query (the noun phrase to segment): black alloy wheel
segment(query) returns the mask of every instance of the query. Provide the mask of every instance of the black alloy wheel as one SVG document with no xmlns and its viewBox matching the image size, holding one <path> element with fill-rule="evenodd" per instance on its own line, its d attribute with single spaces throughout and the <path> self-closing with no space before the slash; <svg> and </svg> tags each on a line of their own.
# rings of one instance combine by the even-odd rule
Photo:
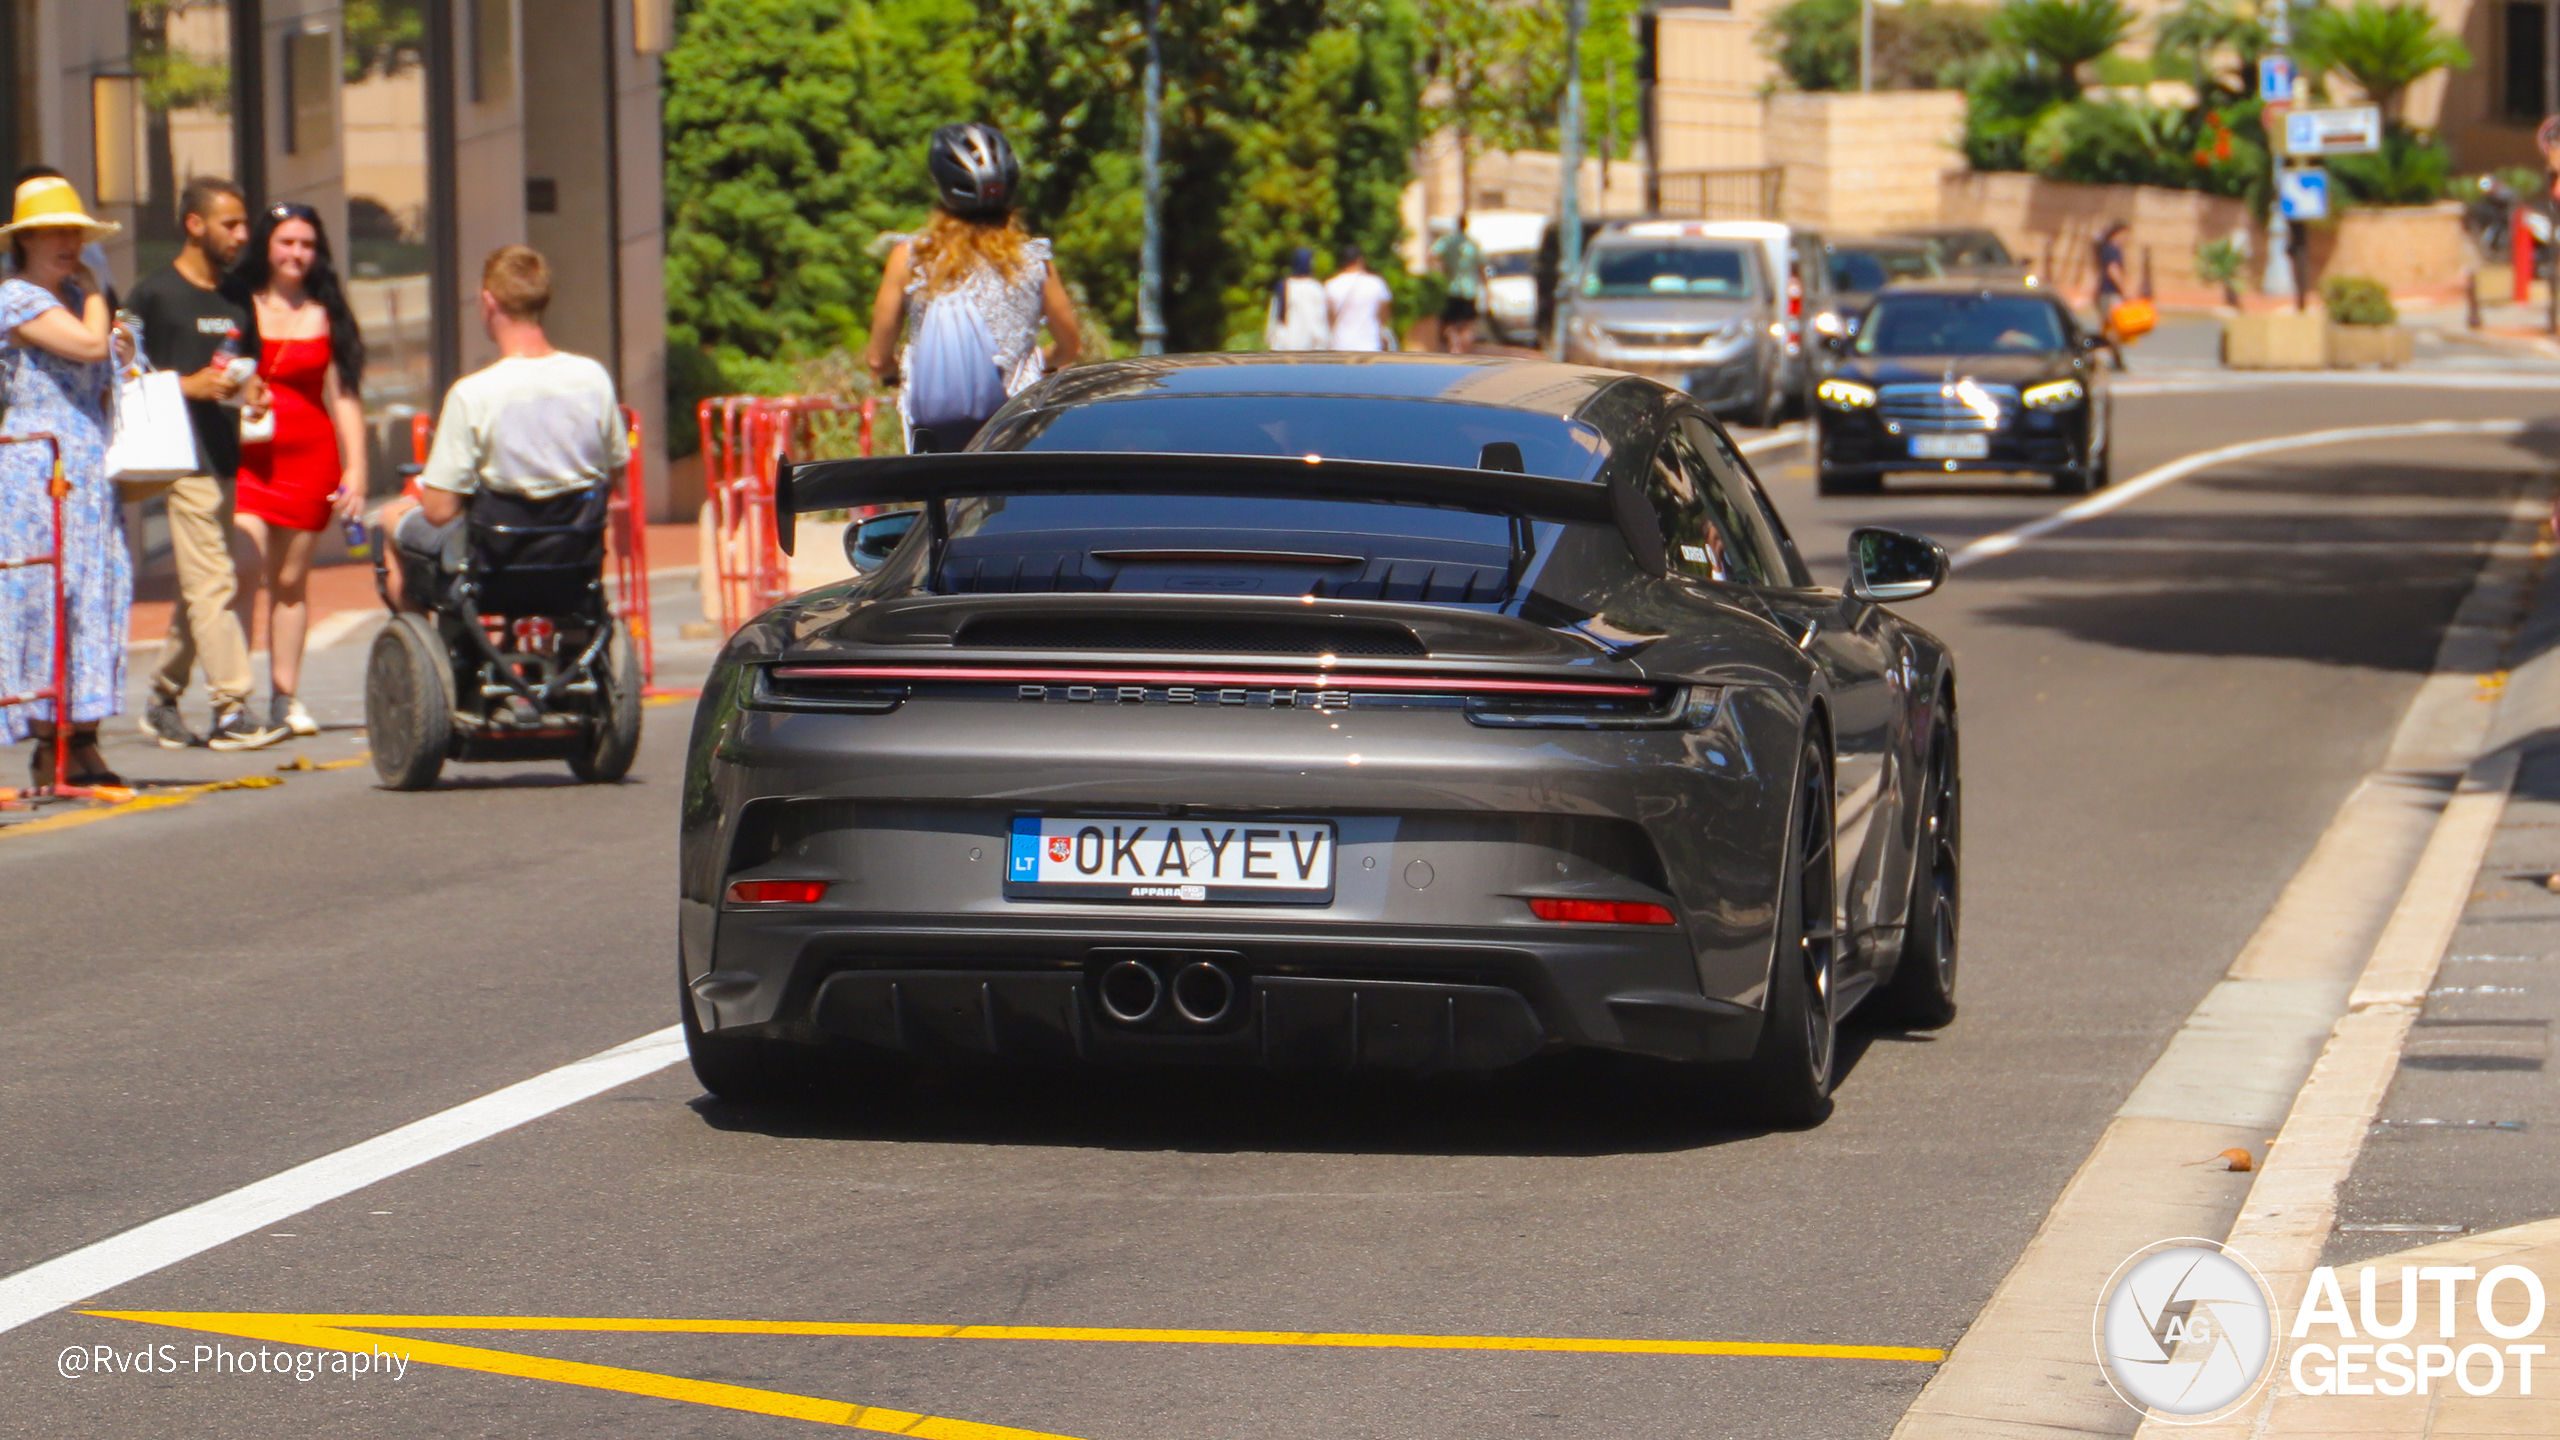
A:
<svg viewBox="0 0 2560 1440">
<path fill-rule="evenodd" d="M 1924 812 L 1914 858 L 1913 885 L 1902 950 L 1892 976 L 1868 1007 L 1882 1024 L 1915 1030 L 1937 1029 L 1955 1019 L 1960 907 L 1960 773 L 1956 721 L 1951 709 L 1943 709 L 1932 736 Z"/>
<path fill-rule="evenodd" d="M 1839 934 L 1835 897 L 1833 798 L 1827 752 L 1819 742 L 1808 742 L 1803 756 L 1791 835 L 1792 852 L 1782 888 L 1778 926 L 1760 1040 L 1744 1070 L 1755 1106 L 1766 1121 L 1783 1128 L 1810 1128 L 1831 1114 L 1838 1022 L 1834 1000 Z"/>
<path fill-rule="evenodd" d="M 613 634 L 604 650 L 597 676 L 600 692 L 595 698 L 597 715 L 569 763 L 575 776 L 586 783 L 615 783 L 624 778 L 636 757 L 642 729 L 642 678 L 637 647 L 626 624 L 614 620 Z"/>
<path fill-rule="evenodd" d="M 435 784 L 450 749 L 452 729 L 451 666 L 448 651 L 431 618 L 396 612 L 375 638 L 367 660 L 366 685 L 367 736 L 374 768 L 386 789 L 416 791 Z"/>
</svg>

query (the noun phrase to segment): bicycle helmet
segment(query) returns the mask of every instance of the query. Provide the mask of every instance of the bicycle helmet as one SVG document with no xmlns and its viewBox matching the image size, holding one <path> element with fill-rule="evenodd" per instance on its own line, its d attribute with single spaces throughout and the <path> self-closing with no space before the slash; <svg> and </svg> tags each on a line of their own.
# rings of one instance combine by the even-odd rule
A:
<svg viewBox="0 0 2560 1440">
<path fill-rule="evenodd" d="M 982 122 L 949 124 L 934 131 L 928 151 L 928 167 L 942 205 L 957 216 L 972 219 L 1000 218 L 1011 210 L 1020 175 L 1019 163 L 1000 129 Z"/>
</svg>

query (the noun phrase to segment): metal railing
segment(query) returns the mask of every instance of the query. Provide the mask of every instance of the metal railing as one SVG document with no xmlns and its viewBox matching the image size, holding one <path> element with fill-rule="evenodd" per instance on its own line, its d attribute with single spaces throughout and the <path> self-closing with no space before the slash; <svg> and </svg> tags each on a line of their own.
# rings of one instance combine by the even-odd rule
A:
<svg viewBox="0 0 2560 1440">
<path fill-rule="evenodd" d="M 1656 212 L 1664 216 L 1717 220 L 1771 220 L 1779 218 L 1784 176 L 1781 166 L 1659 172 Z"/>
<path fill-rule="evenodd" d="M 60 441 L 50 433 L 38 432 L 15 436 L 0 436 L 0 445 L 44 444 L 51 455 L 47 491 L 51 509 L 53 548 L 39 555 L 0 559 L 0 570 L 46 567 L 52 571 L 51 594 L 52 636 L 50 685 L 15 695 L 0 696 L 0 707 L 51 701 L 54 707 L 53 728 L 54 765 L 51 784 L 44 793 L 66 798 L 88 796 L 91 789 L 69 784 L 68 758 L 72 735 L 69 635 L 65 573 L 64 501 L 70 490 L 63 466 Z"/>
</svg>

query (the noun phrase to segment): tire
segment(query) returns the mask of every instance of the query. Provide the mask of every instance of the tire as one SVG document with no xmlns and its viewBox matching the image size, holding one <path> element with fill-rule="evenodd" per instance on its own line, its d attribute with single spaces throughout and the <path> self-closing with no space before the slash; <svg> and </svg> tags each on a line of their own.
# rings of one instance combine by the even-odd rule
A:
<svg viewBox="0 0 2560 1440">
<path fill-rule="evenodd" d="M 1773 373 L 1764 378 L 1761 395 L 1754 409 L 1754 423 L 1761 429 L 1774 429 L 1782 420 L 1788 401 L 1788 395 L 1779 383 L 1778 376 Z"/>
<path fill-rule="evenodd" d="M 679 973 L 680 1022 L 691 1068 L 704 1089 L 719 1099 L 741 1105 L 779 1104 L 802 1096 L 807 1092 L 806 1072 L 794 1047 L 784 1042 L 745 1037 L 708 1035 L 700 1029 L 693 997 L 685 990 Z"/>
<path fill-rule="evenodd" d="M 2090 488 L 2093 492 L 2106 489 L 2112 482 L 2112 450 L 2110 445 L 2096 456 L 2090 467 Z"/>
<path fill-rule="evenodd" d="M 1791 849 L 1784 877 L 1762 1032 L 1753 1056 L 1742 1066 L 1750 1103 L 1762 1119 L 1781 1128 L 1799 1129 L 1817 1126 L 1830 1116 L 1839 1025 L 1832 999 L 1837 969 L 1838 938 L 1833 860 L 1833 807 L 1828 759 L 1822 744 L 1809 740 L 1802 759 L 1788 841 Z"/>
<path fill-rule="evenodd" d="M 2092 470 L 2079 468 L 2066 468 L 2052 473 L 2052 492 L 2062 495 L 2084 495 L 2090 493 L 2094 487 L 2094 475 Z"/>
<path fill-rule="evenodd" d="M 626 626 L 617 620 L 605 654 L 605 673 L 599 676 L 603 692 L 599 697 L 601 715 L 579 751 L 569 761 L 573 774 L 583 782 L 599 784 L 619 782 L 628 772 L 636 756 L 642 729 L 642 682 L 637 647 Z"/>
<path fill-rule="evenodd" d="M 1816 482 L 1817 494 L 1825 497 L 1875 495 L 1883 492 L 1883 476 L 1875 474 L 1858 474 L 1826 468 L 1817 467 Z"/>
<path fill-rule="evenodd" d="M 1867 1007 L 1882 1024 L 1909 1030 L 1939 1029 L 1955 1020 L 1959 947 L 1961 790 L 1960 761 L 1955 716 L 1950 712 L 1940 714 L 1930 744 L 1929 770 L 1902 950 L 1892 974 Z"/>
<path fill-rule="evenodd" d="M 373 764 L 384 788 L 403 791 L 423 790 L 434 785 L 449 754 L 452 734 L 451 663 L 447 649 L 430 618 L 399 612 L 378 632 L 367 661 L 366 694 L 367 732 Z"/>
</svg>

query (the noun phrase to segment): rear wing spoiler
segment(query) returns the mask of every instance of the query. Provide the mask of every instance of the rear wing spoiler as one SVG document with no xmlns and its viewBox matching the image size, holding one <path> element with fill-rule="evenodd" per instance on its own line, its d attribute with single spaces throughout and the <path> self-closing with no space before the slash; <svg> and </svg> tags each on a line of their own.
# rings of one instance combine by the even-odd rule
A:
<svg viewBox="0 0 2560 1440">
<path fill-rule="evenodd" d="M 992 451 L 777 463 L 774 488 L 776 537 L 785 554 L 794 548 L 796 513 L 908 502 L 923 503 L 934 531 L 944 530 L 943 503 L 953 497 L 994 494 L 1166 493 L 1268 498 L 1320 498 L 1436 506 L 1511 516 L 1517 522 L 1544 520 L 1618 524 L 1620 518 L 1607 483 L 1532 475 L 1492 465 L 1519 465 L 1516 447 L 1487 446 L 1488 468 L 1465 468 L 1309 457 L 1135 453 Z"/>
</svg>

